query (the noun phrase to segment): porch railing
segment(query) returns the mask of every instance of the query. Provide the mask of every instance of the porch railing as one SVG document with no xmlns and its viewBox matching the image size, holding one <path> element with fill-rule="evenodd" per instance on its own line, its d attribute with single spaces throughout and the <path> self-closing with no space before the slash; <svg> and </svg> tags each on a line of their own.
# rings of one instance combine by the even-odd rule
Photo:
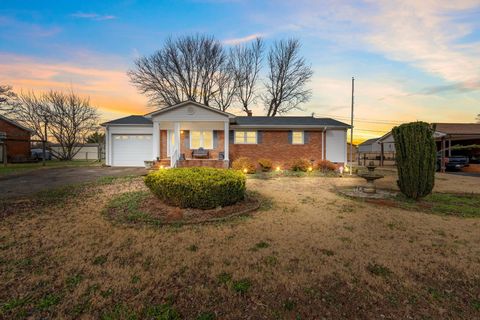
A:
<svg viewBox="0 0 480 320">
<path fill-rule="evenodd" d="M 171 168 L 175 168 L 177 166 L 177 162 L 179 158 L 180 152 L 178 147 L 174 147 L 171 153 L 170 160 L 170 166 Z"/>
</svg>

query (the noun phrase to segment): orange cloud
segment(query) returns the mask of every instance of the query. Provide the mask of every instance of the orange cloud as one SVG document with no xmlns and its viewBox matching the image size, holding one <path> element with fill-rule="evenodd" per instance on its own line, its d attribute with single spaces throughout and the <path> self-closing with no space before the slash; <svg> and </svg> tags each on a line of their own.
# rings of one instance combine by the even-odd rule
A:
<svg viewBox="0 0 480 320">
<path fill-rule="evenodd" d="M 72 89 L 79 94 L 89 96 L 93 105 L 97 106 L 100 111 L 113 112 L 117 114 L 140 114 L 148 112 L 147 100 L 144 96 L 140 95 L 130 83 L 125 71 L 121 70 L 104 69 L 83 67 L 74 64 L 64 63 L 52 63 L 40 62 L 29 57 L 0 54 L 0 82 L 14 86 L 15 91 L 25 90 L 46 91 L 53 89 L 58 90 L 67 90 Z"/>
</svg>

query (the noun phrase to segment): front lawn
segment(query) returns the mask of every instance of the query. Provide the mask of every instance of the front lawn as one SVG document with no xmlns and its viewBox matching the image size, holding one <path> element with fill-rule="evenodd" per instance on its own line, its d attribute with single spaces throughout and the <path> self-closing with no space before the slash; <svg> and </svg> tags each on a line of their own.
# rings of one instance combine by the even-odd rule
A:
<svg viewBox="0 0 480 320">
<path fill-rule="evenodd" d="M 271 199 L 271 203 L 253 215 L 211 224 L 161 226 L 157 224 L 119 223 L 105 215 L 105 209 L 113 204 L 125 209 L 125 215 L 137 212 L 139 200 L 147 190 L 141 178 L 133 177 L 128 179 L 107 179 L 62 191 L 52 190 L 31 199 L 36 205 L 29 206 L 21 199 L 3 207 L 11 211 L 0 219 L 0 318 L 12 319 L 35 318 L 156 319 L 340 319 L 404 318 L 421 319 L 474 319 L 480 317 L 480 282 L 479 219 L 431 214 L 414 207 L 385 206 L 343 198 L 335 194 L 335 186 L 362 184 L 362 180 L 353 178 L 289 177 L 247 180 L 247 188 Z M 465 190 L 465 186 L 477 184 L 470 178 L 444 175 L 439 182 L 437 191 L 448 193 Z M 381 184 L 394 188 L 394 179 L 386 178 Z M 435 199 L 435 194 L 430 201 L 444 204 L 445 198 Z M 447 203 L 466 204 L 457 198 Z"/>
<path fill-rule="evenodd" d="M 14 173 L 18 173 L 47 168 L 69 167 L 84 166 L 98 166 L 102 164 L 100 161 L 82 160 L 63 161 L 57 160 L 50 160 L 45 162 L 45 166 L 43 166 L 42 162 L 28 163 L 19 163 L 9 164 L 6 166 L 0 163 L 0 176 Z"/>
</svg>

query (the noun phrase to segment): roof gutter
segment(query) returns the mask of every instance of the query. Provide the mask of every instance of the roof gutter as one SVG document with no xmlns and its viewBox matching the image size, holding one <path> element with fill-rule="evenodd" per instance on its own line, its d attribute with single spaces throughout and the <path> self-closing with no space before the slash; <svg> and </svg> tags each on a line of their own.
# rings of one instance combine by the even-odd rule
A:
<svg viewBox="0 0 480 320">
<path fill-rule="evenodd" d="M 231 124 L 230 127 L 234 129 L 237 128 L 242 128 L 249 129 L 247 128 L 257 129 L 261 129 L 265 128 L 270 129 L 293 129 L 291 128 L 300 129 L 318 129 L 322 130 L 331 129 L 343 129 L 345 130 L 350 128 L 350 126 L 336 126 L 314 125 L 247 125 Z"/>
</svg>

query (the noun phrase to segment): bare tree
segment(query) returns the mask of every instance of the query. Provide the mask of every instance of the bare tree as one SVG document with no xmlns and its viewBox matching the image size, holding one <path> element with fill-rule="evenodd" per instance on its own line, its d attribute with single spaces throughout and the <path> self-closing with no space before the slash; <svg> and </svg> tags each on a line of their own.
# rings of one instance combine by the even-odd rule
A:
<svg viewBox="0 0 480 320">
<path fill-rule="evenodd" d="M 476 117 L 477 123 L 480 123 L 480 113 L 479 114 L 478 113 Z"/>
<path fill-rule="evenodd" d="M 34 91 L 22 92 L 18 96 L 18 102 L 12 111 L 12 116 L 15 120 L 32 129 L 35 133 L 34 135 L 41 140 L 47 140 L 45 135 L 44 128 L 45 128 L 49 113 L 49 107 L 43 96 L 44 95 L 36 95 Z"/>
<path fill-rule="evenodd" d="M 214 91 L 213 98 L 214 104 L 212 105 L 222 111 L 226 111 L 230 107 L 234 100 L 238 89 L 239 85 L 235 72 L 234 66 L 232 60 L 233 56 L 230 55 L 229 59 L 225 61 L 221 67 L 219 72 L 214 76 L 216 89 Z"/>
<path fill-rule="evenodd" d="M 55 156 L 62 160 L 71 160 L 77 154 L 80 149 L 80 144 L 87 139 L 85 138 L 97 128 L 98 118 L 97 109 L 90 105 L 89 99 L 81 97 L 72 92 L 66 93 L 55 91 L 51 91 L 43 96 L 49 107 L 49 131 L 60 146 L 59 150 L 54 152 Z"/>
<path fill-rule="evenodd" d="M 217 40 L 209 36 L 198 35 L 181 37 L 176 39 L 168 38 L 162 48 L 150 56 L 142 57 L 136 60 L 134 68 L 128 71 L 129 78 L 142 94 L 146 94 L 153 106 L 159 106 L 172 105 L 187 100 L 203 103 L 208 106 L 215 92 L 215 76 L 219 71 L 225 60 L 225 54 L 221 44 Z"/>
<path fill-rule="evenodd" d="M 7 114 L 11 112 L 17 102 L 18 102 L 16 93 L 14 92 L 13 91 L 12 87 L 7 85 L 0 85 L 0 113 Z"/>
<path fill-rule="evenodd" d="M 310 80 L 313 74 L 312 70 L 300 55 L 300 42 L 296 39 L 284 40 L 276 42 L 269 52 L 268 57 L 268 74 L 265 84 L 267 93 L 263 97 L 265 104 L 265 108 L 267 111 L 267 116 L 275 116 L 279 114 L 283 114 L 295 109 L 300 109 L 299 104 L 306 102 L 310 99 L 311 94 L 311 90 L 307 89 L 306 85 Z"/>
<path fill-rule="evenodd" d="M 91 106 L 88 98 L 83 98 L 77 95 L 73 92 L 66 93 L 55 91 L 50 92 L 37 95 L 33 92 L 20 93 L 19 98 L 19 102 L 12 111 L 14 118 L 21 123 L 35 131 L 35 135 L 42 140 L 48 140 L 45 134 L 45 128 L 47 128 L 47 135 L 58 143 L 61 147 L 52 151 L 56 157 L 62 160 L 71 160 L 78 152 L 80 148 L 80 144 L 85 140 L 87 135 L 91 133 L 97 128 L 98 118 L 97 110 Z"/>
<path fill-rule="evenodd" d="M 235 95 L 241 104 L 242 110 L 248 114 L 250 105 L 255 101 L 256 95 L 255 91 L 256 89 L 256 83 L 258 79 L 261 68 L 263 48 L 263 42 L 261 38 L 256 38 L 254 42 L 249 45 L 239 45 L 233 48 L 232 52 L 236 81 L 238 84 L 238 88 Z"/>
</svg>

